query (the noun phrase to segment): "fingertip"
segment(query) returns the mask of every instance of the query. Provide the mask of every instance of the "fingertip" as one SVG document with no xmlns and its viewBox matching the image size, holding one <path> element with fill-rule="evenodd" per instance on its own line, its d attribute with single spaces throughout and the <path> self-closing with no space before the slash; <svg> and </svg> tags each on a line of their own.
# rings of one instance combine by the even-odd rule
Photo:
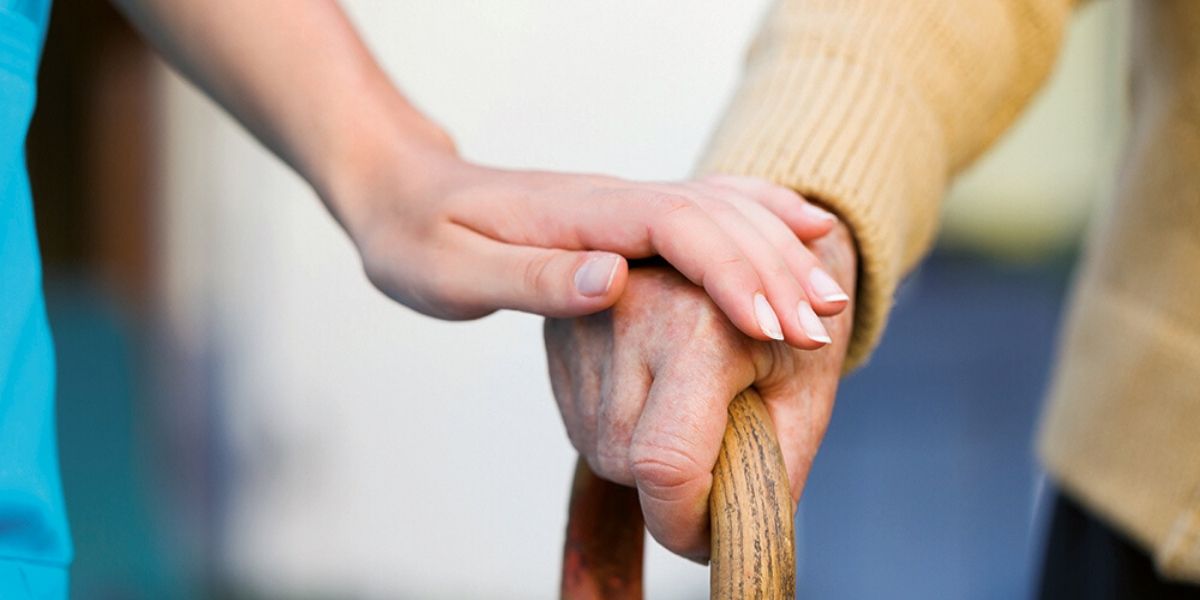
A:
<svg viewBox="0 0 1200 600">
<path fill-rule="evenodd" d="M 834 301 L 825 301 L 815 302 L 811 305 L 815 313 L 822 317 L 830 317 L 838 315 L 845 311 L 849 304 L 849 299 L 847 297 Z"/>
<path fill-rule="evenodd" d="M 759 333 L 774 341 L 780 341 L 784 340 L 781 322 L 776 311 L 763 293 L 758 292 L 753 295 L 753 305 L 755 318 L 760 330 Z"/>
<path fill-rule="evenodd" d="M 589 252 L 584 254 L 583 260 L 574 272 L 574 284 L 575 290 L 579 295 L 592 300 L 610 298 L 618 272 L 627 269 L 627 264 L 622 256 L 606 252 Z"/>
<path fill-rule="evenodd" d="M 801 301 L 798 305 L 796 311 L 799 323 L 805 335 L 814 345 L 809 349 L 816 349 L 832 343 L 832 339 L 820 318 L 807 301 Z"/>
<path fill-rule="evenodd" d="M 802 292 L 799 301 L 788 300 L 792 309 L 780 313 L 784 323 L 785 343 L 791 348 L 808 351 L 821 349 L 833 342 L 819 316 L 815 313 L 807 298 Z"/>
<path fill-rule="evenodd" d="M 808 280 L 805 286 L 807 295 L 810 299 L 813 310 L 820 316 L 833 316 L 841 313 L 850 304 L 850 297 L 843 289 L 825 270 L 818 266 L 814 266 L 809 272 Z"/>
<path fill-rule="evenodd" d="M 801 293 L 799 301 L 795 301 L 790 297 L 782 302 L 791 308 L 785 311 L 777 311 L 783 326 L 784 341 L 789 347 L 799 350 L 816 350 L 824 347 L 832 341 L 826 336 L 820 328 L 820 321 L 813 315 L 803 290 L 797 290 Z M 818 326 L 814 329 L 813 322 L 814 318 Z"/>
<path fill-rule="evenodd" d="M 818 350 L 825 347 L 829 343 L 818 340 L 814 340 L 806 337 L 802 337 L 797 339 L 788 339 L 787 344 L 791 347 L 798 350 L 809 351 Z"/>
<path fill-rule="evenodd" d="M 440 302 L 477 307 L 489 310 L 511 309 L 554 318 L 569 318 L 582 316 L 604 310 L 616 302 L 626 283 L 628 265 L 622 255 L 607 251 L 583 251 L 506 244 L 483 238 L 468 238 L 467 252 L 460 253 L 454 274 L 439 273 L 438 278 L 447 282 L 440 291 Z"/>
<path fill-rule="evenodd" d="M 617 262 L 613 272 L 608 292 L 606 296 L 611 300 L 610 304 L 616 302 L 623 293 L 628 280 L 629 270 L 628 261 L 622 256 L 616 254 Z"/>
<path fill-rule="evenodd" d="M 838 220 L 837 216 L 833 213 L 817 205 L 800 196 L 800 212 L 807 220 L 815 225 L 819 225 L 823 227 L 831 228 Z"/>
<path fill-rule="evenodd" d="M 763 293 L 763 285 L 757 273 L 745 262 L 734 268 L 731 263 L 721 270 L 708 273 L 701 279 L 705 291 L 733 326 L 747 336 L 759 341 L 783 340 L 783 336 L 777 315 Z"/>
<path fill-rule="evenodd" d="M 765 327 L 758 319 L 758 317 L 752 314 L 747 317 L 742 317 L 740 306 L 736 312 L 722 309 L 726 317 L 740 333 L 754 340 L 761 342 L 767 342 L 786 341 L 786 337 L 781 333 L 767 333 Z"/>
<path fill-rule="evenodd" d="M 612 272 L 608 288 L 605 294 L 595 299 L 599 301 L 600 310 L 605 310 L 610 308 L 618 302 L 623 294 L 628 280 L 628 264 L 625 258 L 617 256 L 617 261 Z"/>
<path fill-rule="evenodd" d="M 585 316 L 608 309 L 616 303 L 624 289 L 628 276 L 628 264 L 622 256 L 607 252 L 569 252 L 554 258 L 562 267 L 545 267 L 546 271 L 554 271 L 558 281 L 568 280 L 564 288 L 552 289 L 554 284 L 536 285 L 527 285 L 522 293 L 526 296 L 521 300 L 521 309 L 553 318 L 569 318 Z M 543 281 L 550 276 L 539 276 Z"/>
<path fill-rule="evenodd" d="M 837 218 L 830 213 L 821 211 L 826 217 L 817 217 L 808 212 L 816 207 L 804 201 L 802 203 L 799 209 L 794 212 L 799 213 L 784 219 L 789 227 L 799 240 L 807 242 L 821 238 L 832 232 L 837 223 Z"/>
<path fill-rule="evenodd" d="M 812 202 L 794 189 L 763 180 L 724 176 L 710 178 L 713 183 L 739 189 L 784 221 L 796 236 L 803 241 L 809 241 L 825 236 L 833 230 L 840 220 L 836 214 Z"/>
</svg>

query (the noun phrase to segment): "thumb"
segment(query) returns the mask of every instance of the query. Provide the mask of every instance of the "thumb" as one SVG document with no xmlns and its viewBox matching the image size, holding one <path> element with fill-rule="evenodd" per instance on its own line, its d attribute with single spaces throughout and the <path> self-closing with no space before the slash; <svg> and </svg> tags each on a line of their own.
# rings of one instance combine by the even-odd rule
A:
<svg viewBox="0 0 1200 600">
<path fill-rule="evenodd" d="M 628 275 L 628 264 L 622 256 L 610 252 L 579 251 L 512 245 L 490 240 L 477 240 L 485 246 L 468 255 L 464 279 L 469 282 L 467 302 L 494 309 L 506 308 L 559 318 L 581 316 L 601 311 L 613 305 L 622 293 Z"/>
<path fill-rule="evenodd" d="M 708 499 L 712 483 L 712 471 L 718 456 L 728 417 L 728 403 L 744 386 L 740 382 L 753 380 L 752 366 L 745 362 L 711 360 L 694 355 L 687 363 L 676 362 L 655 374 L 644 409 L 634 430 L 629 451 L 630 468 L 636 482 L 647 529 L 659 543 L 672 552 L 697 561 L 707 560 L 709 549 L 709 528 Z"/>
</svg>

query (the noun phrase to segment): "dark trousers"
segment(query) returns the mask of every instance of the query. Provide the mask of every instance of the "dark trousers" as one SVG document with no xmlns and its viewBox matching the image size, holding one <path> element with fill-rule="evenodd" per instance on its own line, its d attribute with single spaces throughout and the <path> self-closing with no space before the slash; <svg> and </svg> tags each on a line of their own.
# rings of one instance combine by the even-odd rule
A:
<svg viewBox="0 0 1200 600">
<path fill-rule="evenodd" d="M 1099 600 L 1153 600 L 1200 599 L 1200 587 L 1165 581 L 1156 571 L 1151 557 L 1064 494 L 1055 492 L 1038 594 L 1041 600 L 1067 600 L 1076 599 Z"/>
</svg>

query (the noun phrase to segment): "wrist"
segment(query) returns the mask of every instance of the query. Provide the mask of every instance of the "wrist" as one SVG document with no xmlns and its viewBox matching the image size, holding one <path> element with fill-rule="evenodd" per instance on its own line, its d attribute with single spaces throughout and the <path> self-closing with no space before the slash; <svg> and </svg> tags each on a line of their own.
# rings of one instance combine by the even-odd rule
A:
<svg viewBox="0 0 1200 600">
<path fill-rule="evenodd" d="M 446 132 L 412 108 L 397 92 L 394 99 L 385 106 L 363 107 L 348 117 L 329 142 L 317 169 L 309 181 L 342 227 L 357 241 L 361 234 L 377 216 L 382 203 L 394 205 L 407 199 L 418 199 L 439 177 L 439 173 L 461 162 L 451 138 Z"/>
</svg>

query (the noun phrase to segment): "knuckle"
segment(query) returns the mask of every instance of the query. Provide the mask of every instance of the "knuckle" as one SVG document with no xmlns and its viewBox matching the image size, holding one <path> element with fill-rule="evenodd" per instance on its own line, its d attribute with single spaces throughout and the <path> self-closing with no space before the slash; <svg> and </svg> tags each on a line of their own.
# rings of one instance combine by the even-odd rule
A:
<svg viewBox="0 0 1200 600">
<path fill-rule="evenodd" d="M 698 209 L 696 203 L 688 196 L 684 194 L 668 192 L 655 192 L 646 196 L 645 200 L 650 207 L 661 217 L 665 219 L 672 219 L 687 215 Z"/>
<path fill-rule="evenodd" d="M 745 345 L 753 375 L 753 384 L 767 386 L 776 385 L 794 373 L 795 353 L 779 344 L 751 343 Z"/>
<path fill-rule="evenodd" d="M 581 455 L 588 457 L 588 445 L 584 435 L 580 431 L 578 427 L 567 426 L 566 429 L 568 440 L 575 451 Z M 596 473 L 595 465 L 593 465 L 591 459 L 588 458 L 589 465 Z"/>
<path fill-rule="evenodd" d="M 769 271 L 768 275 L 774 280 L 785 282 L 795 281 L 796 275 L 783 259 L 778 258 L 771 261 L 768 267 Z"/>
<path fill-rule="evenodd" d="M 644 493 L 661 501 L 672 502 L 684 499 L 694 482 L 708 474 L 708 470 L 703 467 L 686 451 L 679 448 L 677 444 L 641 441 L 633 443 L 629 450 L 629 462 L 632 476 Z"/>
<path fill-rule="evenodd" d="M 705 208 L 709 210 L 714 217 L 723 218 L 742 218 L 742 213 L 737 204 L 738 200 L 735 196 L 726 195 L 718 198 L 713 198 L 705 203 Z"/>
<path fill-rule="evenodd" d="M 551 263 L 551 256 L 539 256 L 526 262 L 522 268 L 521 280 L 526 290 L 536 290 L 545 292 L 550 290 L 549 272 Z"/>
<path fill-rule="evenodd" d="M 613 482 L 628 485 L 633 483 L 634 479 L 630 471 L 627 452 L 621 448 L 601 442 L 596 449 L 588 458 L 589 465 L 598 476 Z"/>
<path fill-rule="evenodd" d="M 739 253 L 730 253 L 715 260 L 714 264 L 715 270 L 727 273 L 747 272 L 751 270 L 751 265 L 747 257 Z"/>
<path fill-rule="evenodd" d="M 633 424 L 626 419 L 617 418 L 610 413 L 600 418 L 597 427 L 595 455 L 597 466 L 605 472 L 610 480 L 627 485 L 631 485 L 635 482 L 631 472 L 629 457 L 630 453 L 630 440 Z"/>
<path fill-rule="evenodd" d="M 713 261 L 712 265 L 702 273 L 700 285 L 705 288 L 715 283 L 708 278 L 716 276 L 718 279 L 716 285 L 723 283 L 732 288 L 754 288 L 758 287 L 756 271 L 747 257 L 743 254 L 731 252 Z"/>
<path fill-rule="evenodd" d="M 788 246 L 794 249 L 791 253 L 792 259 L 807 264 L 815 264 L 819 260 L 810 244 L 799 237 L 791 228 L 787 229 L 786 238 L 789 242 Z"/>
<path fill-rule="evenodd" d="M 694 311 L 690 340 L 702 341 L 721 340 L 730 331 L 732 326 L 724 314 L 716 305 L 710 301 L 700 304 L 699 310 Z"/>
<path fill-rule="evenodd" d="M 717 304 L 700 289 L 696 288 L 703 297 L 681 298 L 679 305 L 686 307 L 686 318 L 672 323 L 664 330 L 669 338 L 675 340 L 679 348 L 686 349 L 689 354 L 703 350 L 704 352 L 737 348 L 745 338 Z M 689 355 L 689 360 L 697 360 L 699 356 Z"/>
<path fill-rule="evenodd" d="M 592 461 L 593 451 L 595 447 L 593 431 L 589 428 L 578 404 L 564 403 L 559 403 L 559 408 L 565 427 L 568 439 L 574 449 L 581 455 L 588 459 L 589 465 L 595 467 Z"/>
<path fill-rule="evenodd" d="M 805 247 L 801 245 L 793 260 L 797 268 L 806 273 L 814 267 L 820 264 L 817 258 Z"/>
</svg>

